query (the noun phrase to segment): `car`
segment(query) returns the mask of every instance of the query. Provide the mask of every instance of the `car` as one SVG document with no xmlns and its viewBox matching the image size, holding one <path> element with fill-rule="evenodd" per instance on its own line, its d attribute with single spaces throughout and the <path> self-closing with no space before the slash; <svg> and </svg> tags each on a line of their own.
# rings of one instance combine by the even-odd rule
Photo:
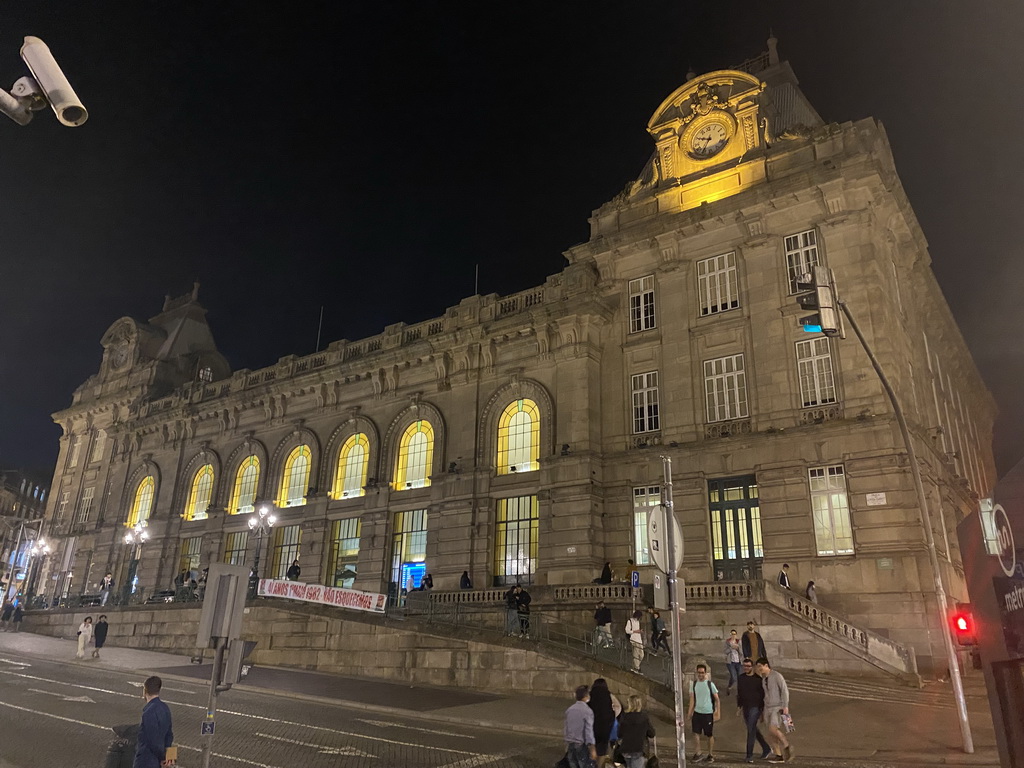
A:
<svg viewBox="0 0 1024 768">
<path fill-rule="evenodd" d="M 169 603 L 174 602 L 175 596 L 175 590 L 160 590 L 155 592 L 146 600 L 146 604 L 150 604 Z"/>
</svg>

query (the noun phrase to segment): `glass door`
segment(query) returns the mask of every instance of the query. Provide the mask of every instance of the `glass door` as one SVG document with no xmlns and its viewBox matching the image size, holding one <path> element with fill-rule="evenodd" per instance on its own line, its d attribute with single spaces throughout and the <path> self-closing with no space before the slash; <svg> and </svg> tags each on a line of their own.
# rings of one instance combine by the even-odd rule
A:
<svg viewBox="0 0 1024 768">
<path fill-rule="evenodd" d="M 714 577 L 716 581 L 723 580 L 736 581 L 760 579 L 764 555 L 757 484 L 755 476 L 747 476 L 709 481 L 709 503 L 713 556 Z"/>
</svg>

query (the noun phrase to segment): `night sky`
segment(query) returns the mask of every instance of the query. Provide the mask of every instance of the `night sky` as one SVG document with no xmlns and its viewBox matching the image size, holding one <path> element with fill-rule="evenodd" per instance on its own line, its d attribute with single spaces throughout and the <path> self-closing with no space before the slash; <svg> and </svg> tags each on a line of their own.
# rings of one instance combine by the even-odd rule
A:
<svg viewBox="0 0 1024 768">
<path fill-rule="evenodd" d="M 1016 384 L 1024 376 L 1021 223 L 1024 212 L 1024 6 L 1018 3 L 908 2 L 530 2 L 168 2 L 20 0 L 0 7 L 0 88 L 28 73 L 17 54 L 25 34 L 46 40 L 91 114 L 86 126 L 65 129 L 48 111 L 23 128 L 0 115 L 0 467 L 29 467 L 51 476 L 59 432 L 48 414 L 69 405 L 72 391 L 99 367 L 103 331 L 121 315 L 149 318 L 160 310 L 164 294 L 184 294 L 196 279 L 216 340 L 234 368 L 260 368 L 286 355 L 314 352 L 320 307 L 324 307 L 323 343 L 374 335 L 390 323 L 434 318 L 472 292 L 478 263 L 481 293 L 510 294 L 538 284 L 565 264 L 561 252 L 588 238 L 588 215 L 638 175 L 654 146 L 644 128 L 654 109 L 693 71 L 722 69 L 762 52 L 771 27 L 812 103 L 827 122 L 874 116 L 885 123 L 905 187 L 927 237 L 940 284 L 1000 408 L 996 448 L 1001 473 L 1024 455 L 1024 403 Z"/>
</svg>

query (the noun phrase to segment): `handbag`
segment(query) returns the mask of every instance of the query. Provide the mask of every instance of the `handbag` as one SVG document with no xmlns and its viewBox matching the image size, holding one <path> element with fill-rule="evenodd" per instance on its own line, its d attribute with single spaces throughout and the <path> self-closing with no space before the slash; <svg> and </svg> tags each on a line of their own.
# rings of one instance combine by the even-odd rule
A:
<svg viewBox="0 0 1024 768">
<path fill-rule="evenodd" d="M 619 739 L 619 723 L 618 719 L 613 719 L 613 720 L 609 736 L 609 742 L 617 742 Z"/>
</svg>

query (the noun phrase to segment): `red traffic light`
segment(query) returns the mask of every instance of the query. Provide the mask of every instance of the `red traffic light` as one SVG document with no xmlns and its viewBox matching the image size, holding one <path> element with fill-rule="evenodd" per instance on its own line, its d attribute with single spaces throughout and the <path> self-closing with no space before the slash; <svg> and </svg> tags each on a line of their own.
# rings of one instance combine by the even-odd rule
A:
<svg viewBox="0 0 1024 768">
<path fill-rule="evenodd" d="M 976 644 L 975 627 L 973 616 L 970 610 L 970 606 L 961 604 L 957 608 L 951 615 L 950 618 L 954 637 L 957 643 L 962 646 L 970 646 Z"/>
</svg>

